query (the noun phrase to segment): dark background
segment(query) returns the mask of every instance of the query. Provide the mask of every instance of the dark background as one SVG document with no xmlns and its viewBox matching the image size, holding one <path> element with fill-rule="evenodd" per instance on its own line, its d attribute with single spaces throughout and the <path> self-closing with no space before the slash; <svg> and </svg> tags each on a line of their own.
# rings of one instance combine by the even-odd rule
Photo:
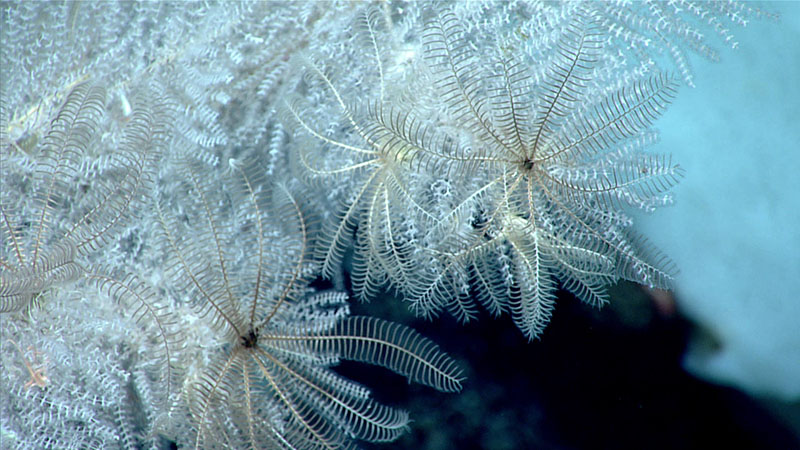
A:
<svg viewBox="0 0 800 450">
<path fill-rule="evenodd" d="M 770 409 L 739 391 L 698 380 L 683 370 L 680 363 L 691 335 L 701 332 L 669 305 L 655 303 L 650 293 L 635 284 L 623 283 L 611 288 L 612 302 L 600 310 L 579 302 L 567 292 L 560 292 L 553 319 L 540 339 L 528 342 L 508 316 L 494 318 L 485 313 L 465 326 L 445 315 L 431 322 L 415 318 L 400 300 L 387 296 L 367 304 L 353 304 L 353 314 L 368 314 L 406 323 L 433 340 L 460 362 L 467 378 L 461 394 L 442 394 L 430 388 L 409 384 L 406 379 L 384 369 L 344 362 L 337 371 L 370 387 L 378 401 L 408 410 L 412 417 L 411 431 L 391 444 L 358 444 L 371 449 L 667 449 L 720 448 L 743 449 L 800 449 L 799 425 L 786 415 L 774 414 L 775 408 L 786 407 L 796 414 L 799 405 L 771 404 Z"/>
</svg>

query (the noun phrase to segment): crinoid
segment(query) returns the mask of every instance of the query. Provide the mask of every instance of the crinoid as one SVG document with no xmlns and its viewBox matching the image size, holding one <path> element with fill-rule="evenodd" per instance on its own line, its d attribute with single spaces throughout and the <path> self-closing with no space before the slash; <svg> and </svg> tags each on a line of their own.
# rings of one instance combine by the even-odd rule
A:
<svg viewBox="0 0 800 450">
<path fill-rule="evenodd" d="M 105 371 L 118 364 L 145 377 L 129 387 L 133 405 L 142 397 L 140 414 L 152 422 L 171 409 L 172 372 L 170 318 L 154 293 L 136 276 L 119 267 L 96 261 L 112 251 L 100 255 L 99 248 L 116 239 L 121 227 L 128 224 L 132 209 L 145 203 L 157 160 L 168 137 L 167 126 L 171 107 L 149 86 L 143 88 L 117 124 L 106 110 L 106 91 L 100 86 L 87 82 L 74 87 L 41 138 L 32 135 L 26 146 L 4 141 L 2 149 L 2 193 L 0 207 L 2 246 L 0 256 L 0 313 L 31 311 L 31 305 L 39 301 L 49 310 L 36 317 L 37 327 L 21 328 L 19 335 L 25 339 L 38 338 L 42 329 L 66 327 L 53 320 L 59 308 L 79 309 L 82 301 L 97 308 L 84 323 L 69 322 L 69 333 L 48 331 L 56 336 L 63 370 L 84 369 L 86 364 L 95 371 L 84 373 L 79 388 L 68 388 L 72 374 L 51 373 L 52 389 L 43 390 L 37 400 L 13 398 L 22 405 L 18 414 L 41 414 L 26 437 L 35 446 L 68 446 L 69 434 L 54 436 L 53 428 L 74 426 L 76 436 L 105 432 L 100 420 L 90 419 L 85 411 L 107 409 L 102 400 L 109 392 L 90 392 Z M 124 316 L 125 325 L 113 331 L 142 334 L 125 344 L 138 347 L 121 362 L 129 347 L 121 345 L 105 356 L 107 367 L 91 366 L 79 351 L 86 351 L 85 342 L 72 341 L 78 336 L 100 336 L 99 328 L 109 334 L 114 327 L 107 324 L 106 308 Z M 94 398 L 81 403 L 83 417 L 78 418 L 64 401 L 85 395 Z M 53 295 L 53 291 L 74 281 L 70 295 Z M 89 346 L 95 351 L 108 343 L 101 338 Z M 153 423 L 149 422 L 127 437 L 137 436 Z M 130 403 L 116 397 L 120 404 L 118 411 L 124 410 Z M 87 284 L 97 287 L 104 295 L 85 289 Z M 120 412 L 120 426 L 126 426 L 127 418 Z M 105 302 L 109 296 L 117 303 Z M 82 361 L 70 364 L 70 358 Z"/>
<path fill-rule="evenodd" d="M 419 190 L 416 176 L 422 173 L 419 156 L 426 148 L 447 145 L 443 138 L 433 133 L 393 100 L 399 93 L 390 90 L 386 80 L 387 74 L 403 71 L 394 66 L 390 71 L 384 64 L 379 42 L 386 42 L 388 33 L 378 34 L 382 21 L 380 12 L 370 9 L 362 18 L 355 43 L 362 42 L 367 50 L 363 58 L 374 63 L 374 74 L 365 74 L 356 82 L 361 86 L 373 86 L 366 93 L 367 98 L 355 100 L 352 94 L 337 87 L 332 70 L 316 62 L 308 61 L 309 68 L 306 84 L 317 83 L 328 104 L 334 104 L 338 110 L 332 113 L 340 117 L 340 129 L 320 130 L 310 117 L 315 117 L 310 102 L 298 100 L 288 103 L 289 119 L 295 126 L 300 143 L 297 152 L 304 177 L 311 185 L 326 186 L 330 199 L 341 204 L 335 211 L 335 218 L 325 222 L 322 249 L 323 274 L 329 278 L 339 269 L 344 254 L 354 241 L 356 249 L 352 274 L 353 287 L 358 299 L 368 299 L 387 281 L 399 287 L 410 282 L 407 278 L 415 263 L 412 254 L 415 248 L 407 237 L 426 222 L 436 222 Z M 321 115 L 319 124 L 326 120 Z"/>
<path fill-rule="evenodd" d="M 330 367 L 344 359 L 379 365 L 443 391 L 460 390 L 460 373 L 452 361 L 436 345 L 405 326 L 372 318 L 349 317 L 345 293 L 315 292 L 307 287 L 307 280 L 319 268 L 313 257 L 313 224 L 286 187 L 280 184 L 268 190 L 256 165 L 232 161 L 224 184 L 199 172 L 193 161 L 180 162 L 191 201 L 181 207 L 181 220 L 171 218 L 164 200 L 158 208 L 175 289 L 195 305 L 202 321 L 190 327 L 191 321 L 184 321 L 185 335 L 204 323 L 209 331 L 197 333 L 208 341 L 196 343 L 202 353 L 185 362 L 189 372 L 184 389 L 194 429 L 191 446 L 202 448 L 336 448 L 350 446 L 351 440 L 392 441 L 408 426 L 407 413 L 373 402 L 367 389 L 336 374 Z"/>
<path fill-rule="evenodd" d="M 495 313 L 510 312 L 520 329 L 529 337 L 539 336 L 551 315 L 558 282 L 582 300 L 598 305 L 606 301 L 604 286 L 622 278 L 657 287 L 667 287 L 671 278 L 669 263 L 649 249 L 645 242 L 628 231 L 631 221 L 624 208 L 633 207 L 648 210 L 671 201 L 666 191 L 678 180 L 682 172 L 669 158 L 642 153 L 641 148 L 652 140 L 651 124 L 663 111 L 674 94 L 676 82 L 660 73 L 619 87 L 597 85 L 594 74 L 601 62 L 602 34 L 589 12 L 578 12 L 551 50 L 542 54 L 556 55 L 535 74 L 508 49 L 497 49 L 491 57 L 473 50 L 486 44 L 470 42 L 458 18 L 448 11 L 431 21 L 424 34 L 425 57 L 435 74 L 437 87 L 449 116 L 472 137 L 470 146 L 454 148 L 450 154 L 436 153 L 435 158 L 449 160 L 447 173 L 476 173 L 471 167 L 478 166 L 475 194 L 467 196 L 468 202 L 457 209 L 472 209 L 469 226 L 455 227 L 461 231 L 444 245 L 429 249 L 435 263 L 422 265 L 407 288 L 408 297 L 424 312 L 446 307 L 465 320 L 474 314 L 473 288 L 485 306 Z"/>
<path fill-rule="evenodd" d="M 36 296 L 50 288 L 79 278 L 86 268 L 78 260 L 112 239 L 114 229 L 128 218 L 132 204 L 139 202 L 151 180 L 155 160 L 161 152 L 165 137 L 165 105 L 155 104 L 146 98 L 137 99 L 117 145 L 110 152 L 102 148 L 106 144 L 100 137 L 100 127 L 106 118 L 106 92 L 101 87 L 85 82 L 73 88 L 42 138 L 33 158 L 31 182 L 19 184 L 30 187 L 30 192 L 14 188 L 16 197 L 4 188 L 0 209 L 2 244 L 0 259 L 0 312 L 17 311 L 28 307 Z M 16 143 L 3 142 L 3 177 L 11 177 L 11 161 L 28 160 Z M 90 155 L 97 159 L 87 164 Z"/>
</svg>

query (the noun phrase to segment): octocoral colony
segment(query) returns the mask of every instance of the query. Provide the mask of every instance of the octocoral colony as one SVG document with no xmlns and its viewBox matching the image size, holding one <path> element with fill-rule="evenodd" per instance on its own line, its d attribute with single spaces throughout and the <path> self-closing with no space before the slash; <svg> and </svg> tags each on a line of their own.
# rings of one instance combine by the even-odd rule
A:
<svg viewBox="0 0 800 450">
<path fill-rule="evenodd" d="M 163 439 L 196 448 L 340 448 L 360 441 L 390 442 L 409 426 L 408 414 L 370 399 L 370 391 L 330 369 L 343 360 L 371 363 L 448 393 L 461 389 L 462 373 L 438 346 L 404 325 L 348 314 L 346 287 L 360 300 L 372 300 L 388 290 L 399 294 L 418 316 L 433 317 L 445 310 L 466 322 L 482 307 L 494 314 L 508 313 L 527 338 L 540 338 L 552 313 L 559 286 L 594 306 L 610 301 L 604 287 L 620 279 L 668 289 L 673 271 L 670 261 L 633 232 L 629 209 L 651 211 L 672 201 L 669 191 L 683 173 L 668 157 L 644 151 L 658 139 L 651 126 L 666 109 L 681 82 L 692 84 L 684 47 L 714 57 L 700 30 L 707 26 L 728 43 L 734 40 L 726 24 L 741 25 L 751 12 L 741 4 L 710 4 L 516 3 L 396 4 L 270 3 L 65 3 L 9 3 L 2 12 L 2 159 L 0 311 L 3 315 L 3 442 L 15 448 L 140 447 Z M 88 307 L 92 321 L 75 312 Z"/>
</svg>

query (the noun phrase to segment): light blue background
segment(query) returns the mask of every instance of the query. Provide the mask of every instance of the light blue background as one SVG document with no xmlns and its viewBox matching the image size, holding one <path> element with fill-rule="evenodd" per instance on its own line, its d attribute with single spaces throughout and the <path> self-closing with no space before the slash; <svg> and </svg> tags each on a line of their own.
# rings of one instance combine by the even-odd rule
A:
<svg viewBox="0 0 800 450">
<path fill-rule="evenodd" d="M 662 131 L 662 141 L 653 151 L 670 152 L 686 171 L 685 177 L 675 190 L 676 205 L 639 220 L 639 229 L 676 261 L 681 271 L 677 281 L 676 296 L 682 310 L 702 325 L 722 346 L 712 349 L 696 345 L 684 361 L 692 372 L 722 383 L 735 385 L 755 394 L 788 399 L 800 399 L 800 124 L 800 2 L 748 3 L 781 14 L 777 22 L 764 19 L 752 21 L 745 29 L 733 29 L 739 43 L 738 50 L 722 49 L 719 64 L 693 58 L 696 88 L 682 88 L 674 104 L 655 126 Z"/>
</svg>

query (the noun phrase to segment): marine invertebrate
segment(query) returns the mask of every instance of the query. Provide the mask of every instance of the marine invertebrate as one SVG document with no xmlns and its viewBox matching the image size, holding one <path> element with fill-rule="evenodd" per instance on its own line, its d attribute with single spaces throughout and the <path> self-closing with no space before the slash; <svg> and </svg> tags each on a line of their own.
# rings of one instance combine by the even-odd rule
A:
<svg viewBox="0 0 800 450">
<path fill-rule="evenodd" d="M 316 293 L 306 287 L 308 277 L 315 272 L 313 225 L 302 212 L 302 207 L 282 184 L 268 189 L 257 165 L 231 161 L 230 170 L 235 182 L 217 186 L 202 179 L 195 163 L 185 160 L 184 171 L 193 203 L 184 206 L 185 220 L 177 221 L 169 215 L 164 204 L 158 208 L 176 290 L 190 299 L 213 334 L 206 356 L 209 362 L 195 361 L 185 384 L 185 397 L 195 431 L 192 445 L 199 448 L 215 447 L 336 448 L 349 445 L 350 440 L 390 441 L 407 427 L 407 414 L 372 401 L 367 389 L 336 374 L 329 368 L 342 358 L 379 365 L 443 391 L 459 390 L 461 375 L 452 361 L 437 346 L 407 327 L 372 318 L 349 317 L 345 294 L 333 292 Z M 235 248 L 248 248 L 244 254 Z"/>
<path fill-rule="evenodd" d="M 435 154 L 453 167 L 450 172 L 477 171 L 476 195 L 471 195 L 472 225 L 451 241 L 450 248 L 435 249 L 438 265 L 426 266 L 415 285 L 407 286 L 408 297 L 424 310 L 447 306 L 464 320 L 472 315 L 473 301 L 468 281 L 477 289 L 478 297 L 491 312 L 511 312 L 519 328 L 529 337 L 539 336 L 549 318 L 555 298 L 556 280 L 582 300 L 598 305 L 606 301 L 603 286 L 621 277 L 652 286 L 667 287 L 670 279 L 669 265 L 636 236 L 626 230 L 630 222 L 623 206 L 650 209 L 670 201 L 665 193 L 683 173 L 668 157 L 647 155 L 639 150 L 649 139 L 645 132 L 674 96 L 675 82 L 658 74 L 611 91 L 593 84 L 593 72 L 599 60 L 603 37 L 594 16 L 586 10 L 575 15 L 554 49 L 556 56 L 534 77 L 516 56 L 499 50 L 488 63 L 480 63 L 458 19 L 447 11 L 431 22 L 425 33 L 426 56 L 437 76 L 437 86 L 454 122 L 461 124 L 473 138 L 470 148 L 454 148 L 452 154 Z"/>
<path fill-rule="evenodd" d="M 143 97 L 136 101 L 118 144 L 109 152 L 100 136 L 101 123 L 106 119 L 106 93 L 102 87 L 86 82 L 74 87 L 54 118 L 34 154 L 31 190 L 12 199 L 10 192 L 5 192 L 0 202 L 2 247 L 0 257 L 0 312 L 17 311 L 28 307 L 33 299 L 47 289 L 79 278 L 87 269 L 87 263 L 79 261 L 109 241 L 118 227 L 129 218 L 132 205 L 141 201 L 151 182 L 155 161 L 161 153 L 166 137 L 165 126 L 170 109 L 166 105 Z M 4 142 L 2 153 L 5 173 L 13 158 L 26 159 L 13 144 Z M 81 185 L 82 192 L 77 193 L 76 184 Z"/>
<path fill-rule="evenodd" d="M 34 322 L 18 314 L 6 314 L 0 322 L 2 361 L 0 365 L 0 413 L 2 420 L 2 442 L 4 448 L 32 449 L 37 448 L 140 448 L 154 445 L 170 406 L 169 381 L 170 368 L 165 363 L 164 345 L 157 325 L 165 325 L 163 310 L 158 315 L 160 323 L 131 313 L 137 306 L 120 297 L 120 305 L 92 289 L 73 289 L 71 295 L 49 295 L 41 309 L 36 311 Z"/>
<path fill-rule="evenodd" d="M 6 341 L 12 344 L 19 354 L 22 359 L 24 365 L 29 374 L 31 379 L 23 386 L 28 389 L 34 386 L 41 388 L 45 388 L 48 382 L 47 371 L 47 360 L 46 356 L 32 346 L 28 346 L 28 352 L 32 354 L 30 361 L 17 342 L 9 338 Z"/>
<path fill-rule="evenodd" d="M 3 176 L 11 179 L 0 200 L 2 251 L 0 255 L 0 313 L 30 310 L 37 301 L 47 310 L 51 303 L 61 307 L 89 285 L 95 285 L 101 292 L 98 310 L 108 303 L 133 322 L 120 329 L 134 330 L 148 337 L 141 342 L 136 367 L 151 386 L 147 386 L 152 404 L 147 405 L 143 414 L 151 419 L 170 410 L 172 385 L 175 381 L 171 363 L 171 347 L 176 343 L 170 330 L 171 318 L 151 289 L 125 269 L 96 261 L 98 250 L 118 237 L 117 233 L 132 217 L 132 209 L 145 203 L 157 161 L 167 140 L 166 126 L 171 109 L 154 90 L 135 98 L 121 129 L 115 129 L 107 114 L 105 89 L 88 81 L 78 85 L 70 92 L 38 146 L 28 155 L 14 143 L 5 142 L 2 150 Z M 43 410 L 70 407 L 64 404 L 64 387 L 73 381 L 62 373 L 52 375 L 54 392 L 41 394 Z M 117 367 L 118 360 L 109 361 L 105 368 L 93 358 L 87 358 L 87 369 L 101 373 L 112 371 L 122 379 L 126 379 L 129 367 Z M 63 368 L 76 353 L 78 342 L 67 338 L 63 346 L 58 348 L 58 367 Z M 28 169 L 29 183 L 20 180 L 10 164 L 29 160 L 33 160 Z M 99 326 L 91 320 L 71 324 L 77 330 Z M 28 367 L 36 384 L 42 386 L 45 379 L 36 369 Z M 52 323 L 45 312 L 35 315 L 38 327 L 41 314 L 44 323 Z M 42 425 L 42 431 L 59 423 L 55 420 Z M 120 386 L 110 384 L 108 392 L 119 392 Z M 52 445 L 68 446 L 56 437 Z M 99 352 L 105 342 L 99 342 L 94 349 Z M 89 401 L 85 407 L 90 411 L 95 405 Z M 29 325 L 26 333 L 36 334 Z M 60 289 L 69 285 L 72 292 Z M 108 352 L 121 359 L 120 353 Z"/>
<path fill-rule="evenodd" d="M 352 285 L 361 298 L 368 298 L 386 282 L 404 294 L 419 314 L 430 315 L 445 307 L 465 321 L 474 315 L 475 297 L 493 313 L 511 312 L 521 330 L 530 337 L 539 336 L 550 316 L 558 281 L 580 298 L 596 305 L 607 301 L 602 287 L 622 277 L 660 288 L 669 286 L 670 264 L 627 228 L 631 221 L 624 211 L 627 206 L 648 210 L 669 202 L 667 191 L 679 178 L 682 170 L 667 157 L 653 156 L 639 150 L 653 139 L 648 129 L 673 97 L 677 84 L 670 77 L 658 74 L 612 87 L 595 82 L 595 71 L 602 63 L 604 35 L 591 8 L 579 9 L 552 48 L 541 53 L 556 55 L 531 72 L 513 49 L 469 40 L 459 18 L 447 11 L 427 23 L 422 38 L 422 56 L 430 69 L 441 106 L 434 107 L 404 102 L 401 96 L 386 97 L 373 17 L 368 14 L 365 27 L 375 50 L 380 96 L 360 110 L 349 105 L 326 72 L 313 63 L 312 70 L 335 99 L 350 133 L 346 140 L 337 140 L 313 129 L 294 102 L 288 106 L 301 131 L 314 138 L 299 149 L 301 163 L 313 185 L 321 178 L 351 176 L 346 202 L 325 239 L 324 273 L 330 276 L 348 246 L 349 234 L 356 233 Z M 433 110 L 440 121 L 416 119 L 415 107 Z M 444 200 L 436 195 L 437 183 L 452 192 Z"/>
<path fill-rule="evenodd" d="M 346 193 L 334 219 L 325 223 L 321 256 L 323 274 L 329 278 L 338 270 L 345 252 L 354 241 L 358 248 L 353 275 L 356 295 L 363 300 L 369 298 L 385 283 L 404 284 L 413 263 L 403 254 L 408 251 L 399 235 L 403 234 L 409 216 L 430 216 L 424 205 L 419 203 L 413 177 L 418 170 L 418 157 L 425 147 L 433 144 L 434 136 L 426 134 L 422 125 L 388 98 L 383 57 L 379 50 L 377 30 L 381 22 L 381 13 L 370 8 L 360 20 L 360 32 L 372 54 L 371 63 L 378 75 L 369 100 L 355 103 L 334 84 L 331 73 L 319 63 L 309 62 L 310 74 L 319 79 L 336 105 L 348 131 L 344 137 L 333 137 L 319 130 L 305 118 L 304 105 L 297 99 L 287 103 L 290 119 L 297 127 L 303 143 L 297 152 L 306 179 L 310 184 L 327 185 L 332 182 L 345 183 L 352 190 Z"/>
<path fill-rule="evenodd" d="M 651 209 L 669 201 L 667 191 L 681 173 L 667 156 L 652 156 L 640 150 L 656 139 L 649 126 L 668 104 L 676 79 L 652 71 L 669 57 L 688 83 L 685 50 L 711 56 L 703 27 L 727 41 L 726 23 L 741 23 L 746 4 L 676 2 L 488 2 L 451 4 L 453 12 L 437 16 L 430 4 L 272 3 L 111 3 L 15 3 L 0 11 L 3 37 L 0 130 L 3 139 L 2 268 L 0 311 L 23 310 L 42 294 L 82 277 L 109 293 L 142 327 L 132 353 L 171 360 L 169 321 L 160 306 L 185 312 L 183 303 L 164 305 L 141 281 L 161 282 L 161 265 L 148 234 L 158 225 L 152 216 L 130 222 L 131 205 L 139 204 L 126 186 L 113 193 L 112 178 L 148 184 L 151 165 L 137 166 L 140 155 L 105 146 L 108 136 L 88 108 L 75 114 L 74 132 L 89 139 L 89 157 L 54 159 L 38 144 L 58 138 L 46 134 L 48 125 L 65 124 L 71 113 L 50 121 L 61 100 L 77 102 L 87 77 L 100 81 L 120 107 L 97 115 L 131 124 L 131 136 L 158 141 L 164 120 L 148 116 L 150 98 L 134 82 L 147 75 L 163 81 L 183 112 L 168 125 L 178 132 L 168 151 L 200 154 L 211 163 L 270 150 L 269 176 L 284 171 L 284 151 L 289 147 L 315 197 L 295 200 L 302 206 L 339 202 L 325 221 L 322 238 L 309 226 L 309 268 L 320 258 L 324 274 L 352 288 L 357 298 L 370 299 L 387 286 L 401 292 L 418 314 L 432 316 L 445 309 L 467 320 L 481 304 L 494 313 L 510 313 L 527 336 L 540 336 L 552 309 L 555 290 L 562 286 L 594 305 L 605 302 L 604 286 L 622 277 L 664 287 L 670 283 L 671 266 L 631 231 L 628 209 Z M 163 210 L 168 230 L 201 230 L 198 237 L 214 242 L 208 223 L 226 223 L 229 211 L 240 211 L 235 225 L 220 234 L 226 265 L 222 270 L 192 236 L 177 236 L 168 253 L 188 255 L 189 268 L 202 275 L 193 286 L 185 270 L 173 273 L 173 291 L 192 298 L 203 319 L 187 313 L 180 329 L 208 326 L 208 354 L 217 362 L 190 373 L 186 387 L 196 417 L 194 443 L 210 443 L 228 413 L 243 420 L 218 435 L 249 444 L 248 410 L 280 430 L 314 416 L 326 423 L 346 423 L 338 413 L 293 416 L 279 397 L 267 413 L 233 402 L 226 386 L 245 386 L 244 367 L 255 368 L 275 335 L 293 333 L 279 318 L 307 314 L 321 327 L 295 333 L 296 342 L 333 342 L 331 334 L 346 333 L 384 338 L 397 328 L 378 321 L 348 319 L 343 297 L 305 291 L 306 268 L 270 321 L 253 321 L 245 312 L 222 320 L 222 315 L 260 302 L 197 295 L 198 285 L 249 293 L 258 265 L 246 256 L 256 245 L 254 214 L 246 191 L 216 192 L 215 167 L 194 168 L 199 187 L 175 194 L 177 200 L 210 192 L 209 209 Z M 270 235 L 280 248 L 297 248 L 298 228 L 289 224 Z M 402 416 L 388 414 L 386 425 L 375 436 L 388 438 L 399 430 Z M 273 109 L 283 109 L 296 132 L 289 138 L 274 120 Z M 114 348 L 111 366 L 123 384 L 128 368 L 114 366 L 130 354 Z M 302 347 L 309 353 L 320 351 L 325 374 L 335 352 L 321 345 Z M 28 172 L 7 183 L 6 168 L 20 161 L 33 169 Z M 276 258 L 277 272 L 292 272 L 292 256 L 264 253 Z M 604 73 L 607 57 L 637 70 Z M 109 326 L 89 336 L 100 345 L 116 336 Z M 21 346 L 47 344 L 56 334 L 35 340 L 21 332 Z M 305 61 L 305 78 L 291 86 L 296 60 Z M 59 164 L 66 167 L 54 189 L 44 187 Z M 260 180 L 254 188 L 260 203 L 273 196 Z M 71 408 L 66 391 L 57 391 L 52 404 Z M 348 425 L 323 434 L 339 444 Z M 100 294 L 87 303 L 97 309 L 113 302 Z M 60 368 L 87 367 L 70 363 L 67 351 L 62 351 Z M 178 429 L 193 413 L 170 417 Z M 264 428 L 264 442 L 285 437 Z M 174 167 L 171 160 L 158 167 L 168 173 Z M 128 227 L 123 238 L 116 232 L 123 221 Z M 121 249 L 129 237 L 137 250 Z M 103 394 L 116 396 L 116 381 Z M 158 340 L 164 353 L 146 346 Z M 275 274 L 274 286 L 289 282 Z M 13 373 L 18 388 L 27 380 Z M 242 275 L 221 282 L 225 273 Z M 37 434 L 31 445 L 45 446 Z M 214 380 L 223 388 L 209 393 Z M 304 440 L 300 431 L 286 438 Z M 94 404 L 80 410 L 88 417 Z M 88 266 L 104 258 L 104 267 Z M 154 364 L 167 373 L 174 367 Z M 356 31 L 348 29 L 358 15 Z"/>
</svg>

